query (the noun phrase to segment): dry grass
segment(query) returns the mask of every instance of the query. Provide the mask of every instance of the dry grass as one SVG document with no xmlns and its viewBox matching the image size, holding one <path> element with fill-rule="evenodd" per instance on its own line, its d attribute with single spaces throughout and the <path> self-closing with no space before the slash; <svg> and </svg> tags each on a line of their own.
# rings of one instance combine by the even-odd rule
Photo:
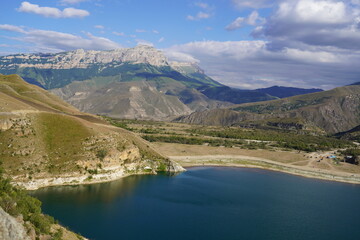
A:
<svg viewBox="0 0 360 240">
<path fill-rule="evenodd" d="M 161 143 L 157 142 L 152 144 L 155 149 L 164 154 L 170 156 L 190 156 L 213 155 L 240 155 L 253 157 L 262 158 L 283 163 L 291 163 L 300 161 L 304 160 L 304 154 L 295 152 L 280 151 L 258 150 L 251 150 L 235 148 L 218 147 L 214 147 L 201 145 L 189 145 L 169 143 Z"/>
</svg>

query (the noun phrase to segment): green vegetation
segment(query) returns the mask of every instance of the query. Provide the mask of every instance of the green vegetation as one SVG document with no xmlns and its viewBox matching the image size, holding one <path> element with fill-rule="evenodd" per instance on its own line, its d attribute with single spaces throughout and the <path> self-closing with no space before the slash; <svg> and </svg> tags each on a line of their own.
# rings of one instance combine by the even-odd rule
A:
<svg viewBox="0 0 360 240">
<path fill-rule="evenodd" d="M 252 128 L 230 127 L 218 127 L 210 126 L 204 127 L 193 125 L 159 122 L 154 121 L 120 120 L 110 119 L 109 122 L 115 126 L 124 126 L 132 131 L 137 133 L 146 140 L 152 142 L 160 142 L 196 145 L 222 146 L 227 147 L 237 147 L 247 149 L 280 149 L 297 150 L 311 152 L 322 150 L 328 150 L 340 148 L 348 148 L 353 146 L 352 142 L 345 140 L 340 140 L 329 136 L 321 135 L 316 132 L 301 130 L 301 122 L 297 119 L 290 122 L 286 119 L 278 124 L 288 125 L 296 130 L 279 129 L 275 122 L 270 122 L 270 126 L 256 125 Z"/>
<path fill-rule="evenodd" d="M 211 146 L 223 146 L 230 147 L 237 144 L 241 145 L 246 143 L 245 142 L 240 140 L 238 141 L 234 141 L 219 139 L 206 139 L 195 137 L 175 136 L 154 135 L 143 135 L 142 137 L 146 140 L 152 142 L 157 142 L 178 143 L 183 144 L 198 145 L 202 145 L 207 144 Z"/>
<path fill-rule="evenodd" d="M 134 129 L 128 127 L 128 125 L 126 121 L 119 121 L 115 119 L 109 117 L 103 116 L 102 117 L 112 125 L 118 127 L 131 131 Z M 129 121 L 131 121 L 130 119 Z"/>
<path fill-rule="evenodd" d="M 221 130 L 207 130 L 199 128 L 200 129 L 195 129 L 189 130 L 190 133 L 202 135 L 229 139 L 244 139 L 261 141 L 274 142 L 271 146 L 276 147 L 298 150 L 309 152 L 312 152 L 320 150 L 330 150 L 336 148 L 342 148 L 347 147 L 352 145 L 352 143 L 348 141 L 343 140 L 339 140 L 335 138 L 324 136 L 315 136 L 308 134 L 298 134 L 290 132 L 269 130 L 255 129 L 229 128 L 221 128 Z"/>
<path fill-rule="evenodd" d="M 42 127 L 42 134 L 45 145 L 50 156 L 54 164 L 61 164 L 69 162 L 72 162 L 78 158 L 82 148 L 83 148 L 82 143 L 87 138 L 91 136 L 90 131 L 76 119 L 69 116 L 47 113 L 43 113 L 39 115 L 40 123 Z"/>
<path fill-rule="evenodd" d="M 102 162 L 106 156 L 107 156 L 108 152 L 106 149 L 101 149 L 97 151 L 96 155 L 97 159 L 98 157 Z"/>
<path fill-rule="evenodd" d="M 38 200 L 28 195 L 25 191 L 15 187 L 10 184 L 10 180 L 5 178 L 2 173 L 3 171 L 1 168 L 0 173 L 0 205 L 6 212 L 15 217 L 22 215 L 24 221 L 29 221 L 35 229 L 37 235 L 44 234 L 51 234 L 50 229 L 52 224 L 55 224 L 55 220 L 51 217 L 47 215 L 41 214 L 41 202 Z"/>
<path fill-rule="evenodd" d="M 262 114 L 276 112 L 284 112 L 293 110 L 309 106 L 320 104 L 324 102 L 331 97 L 324 96 L 324 97 L 317 98 L 311 99 L 313 98 L 306 99 L 303 97 L 305 99 L 294 99 L 293 101 L 289 102 L 275 101 L 277 102 L 271 102 L 263 104 L 257 104 L 244 106 L 240 106 L 233 109 L 233 110 L 238 111 L 242 111 L 255 113 Z"/>
</svg>

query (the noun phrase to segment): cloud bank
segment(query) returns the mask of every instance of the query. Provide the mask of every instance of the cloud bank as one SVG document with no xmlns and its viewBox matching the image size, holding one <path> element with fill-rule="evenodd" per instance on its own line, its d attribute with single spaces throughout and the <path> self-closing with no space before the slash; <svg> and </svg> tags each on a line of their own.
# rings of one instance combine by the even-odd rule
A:
<svg viewBox="0 0 360 240">
<path fill-rule="evenodd" d="M 80 36 L 72 34 L 47 30 L 35 29 L 26 30 L 24 27 L 12 25 L 4 24 L 0 26 L 0 30 L 3 30 L 20 33 L 20 37 L 17 37 L 16 40 L 26 43 L 31 44 L 32 51 L 47 52 L 54 52 L 75 50 L 80 48 L 90 50 L 108 50 L 118 48 L 122 46 L 114 42 L 109 39 L 102 37 L 95 36 L 89 33 L 84 33 L 85 36 Z"/>
</svg>

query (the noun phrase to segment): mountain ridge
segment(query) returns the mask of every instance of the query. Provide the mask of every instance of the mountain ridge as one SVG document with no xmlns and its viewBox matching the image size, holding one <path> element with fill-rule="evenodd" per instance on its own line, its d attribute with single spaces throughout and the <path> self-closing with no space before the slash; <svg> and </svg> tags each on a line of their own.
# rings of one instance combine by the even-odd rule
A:
<svg viewBox="0 0 360 240">
<path fill-rule="evenodd" d="M 161 51 L 149 46 L 139 46 L 129 49 L 119 49 L 107 51 L 90 51 L 78 50 L 67 52 L 51 54 L 23 54 L 0 57 L 0 73 L 9 74 L 19 74 L 28 82 L 42 87 L 51 91 L 82 110 L 90 113 L 125 118 L 137 118 L 163 120 L 168 119 L 191 112 L 228 106 L 235 103 L 273 99 L 271 95 L 251 91 L 251 95 L 245 96 L 246 90 L 232 90 L 209 77 L 194 63 L 170 62 Z M 105 104 L 99 104 L 100 97 Z M 216 95 L 223 96 L 219 99 Z M 130 92 L 130 89 L 138 89 Z M 99 99 L 92 97 L 97 95 Z M 232 98 L 228 98 L 230 94 Z"/>
<path fill-rule="evenodd" d="M 321 129 L 326 132 L 331 134 L 339 132 L 343 132 L 360 125 L 360 86 L 345 86 L 326 91 L 296 96 L 280 99 L 268 101 L 235 105 L 225 109 L 221 109 L 209 110 L 180 117 L 174 121 L 196 124 L 211 125 L 222 125 L 229 126 L 242 124 L 251 121 L 265 121 L 270 120 L 281 123 L 284 120 L 292 121 L 292 119 L 300 119 L 306 125 L 311 128 L 315 127 Z"/>
<path fill-rule="evenodd" d="M 314 88 L 310 89 L 298 88 L 292 87 L 278 86 L 276 85 L 271 87 L 265 88 L 260 88 L 255 90 L 261 92 L 277 97 L 282 98 L 284 98 L 299 95 L 301 95 L 311 93 L 324 91 L 325 90 Z"/>
</svg>

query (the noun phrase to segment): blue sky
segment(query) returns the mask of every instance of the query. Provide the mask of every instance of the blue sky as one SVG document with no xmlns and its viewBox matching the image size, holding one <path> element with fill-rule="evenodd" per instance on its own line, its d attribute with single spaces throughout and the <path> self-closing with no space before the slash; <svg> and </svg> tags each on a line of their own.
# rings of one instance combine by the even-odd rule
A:
<svg viewBox="0 0 360 240">
<path fill-rule="evenodd" d="M 151 42 L 156 48 L 166 48 L 176 44 L 181 44 L 193 41 L 213 40 L 220 41 L 235 41 L 252 39 L 250 33 L 254 26 L 246 25 L 239 31 L 229 31 L 224 28 L 240 16 L 246 17 L 254 10 L 250 8 L 239 9 L 232 1 L 224 0 L 215 0 L 203 2 L 196 2 L 188 0 L 89 0 L 82 1 L 78 0 L 71 1 L 28 0 L 28 6 L 32 6 L 34 10 L 21 10 L 22 3 L 27 1 L 6 0 L 1 2 L 1 24 L 6 24 L 20 26 L 30 29 L 36 29 L 56 31 L 86 37 L 86 32 L 95 36 L 108 38 L 124 47 L 134 47 L 140 42 Z M 47 16 L 43 13 L 35 13 L 36 5 L 40 8 L 48 7 L 56 8 L 62 11 L 66 8 L 80 9 L 88 12 L 87 16 L 69 17 Z M 1 40 L 3 44 L 17 45 L 17 48 L 2 47 L 0 52 L 20 52 L 30 51 L 34 49 L 19 48 L 14 39 L 8 37 L 17 35 L 2 31 Z M 259 9 L 260 14 L 266 16 L 271 9 Z"/>
<path fill-rule="evenodd" d="M 171 60 L 197 62 L 212 78 L 231 86 L 243 88 L 255 88 L 276 85 L 303 87 L 320 87 L 326 89 L 352 83 L 360 80 L 360 0 L 204 0 L 200 1 L 180 0 L 30 0 L 26 1 L 10 0 L 2 0 L 0 12 L 0 54 L 4 55 L 16 53 L 68 51 L 80 48 L 98 50 L 104 50 L 122 47 L 133 47 L 139 44 L 150 44 L 164 51 Z"/>
</svg>

